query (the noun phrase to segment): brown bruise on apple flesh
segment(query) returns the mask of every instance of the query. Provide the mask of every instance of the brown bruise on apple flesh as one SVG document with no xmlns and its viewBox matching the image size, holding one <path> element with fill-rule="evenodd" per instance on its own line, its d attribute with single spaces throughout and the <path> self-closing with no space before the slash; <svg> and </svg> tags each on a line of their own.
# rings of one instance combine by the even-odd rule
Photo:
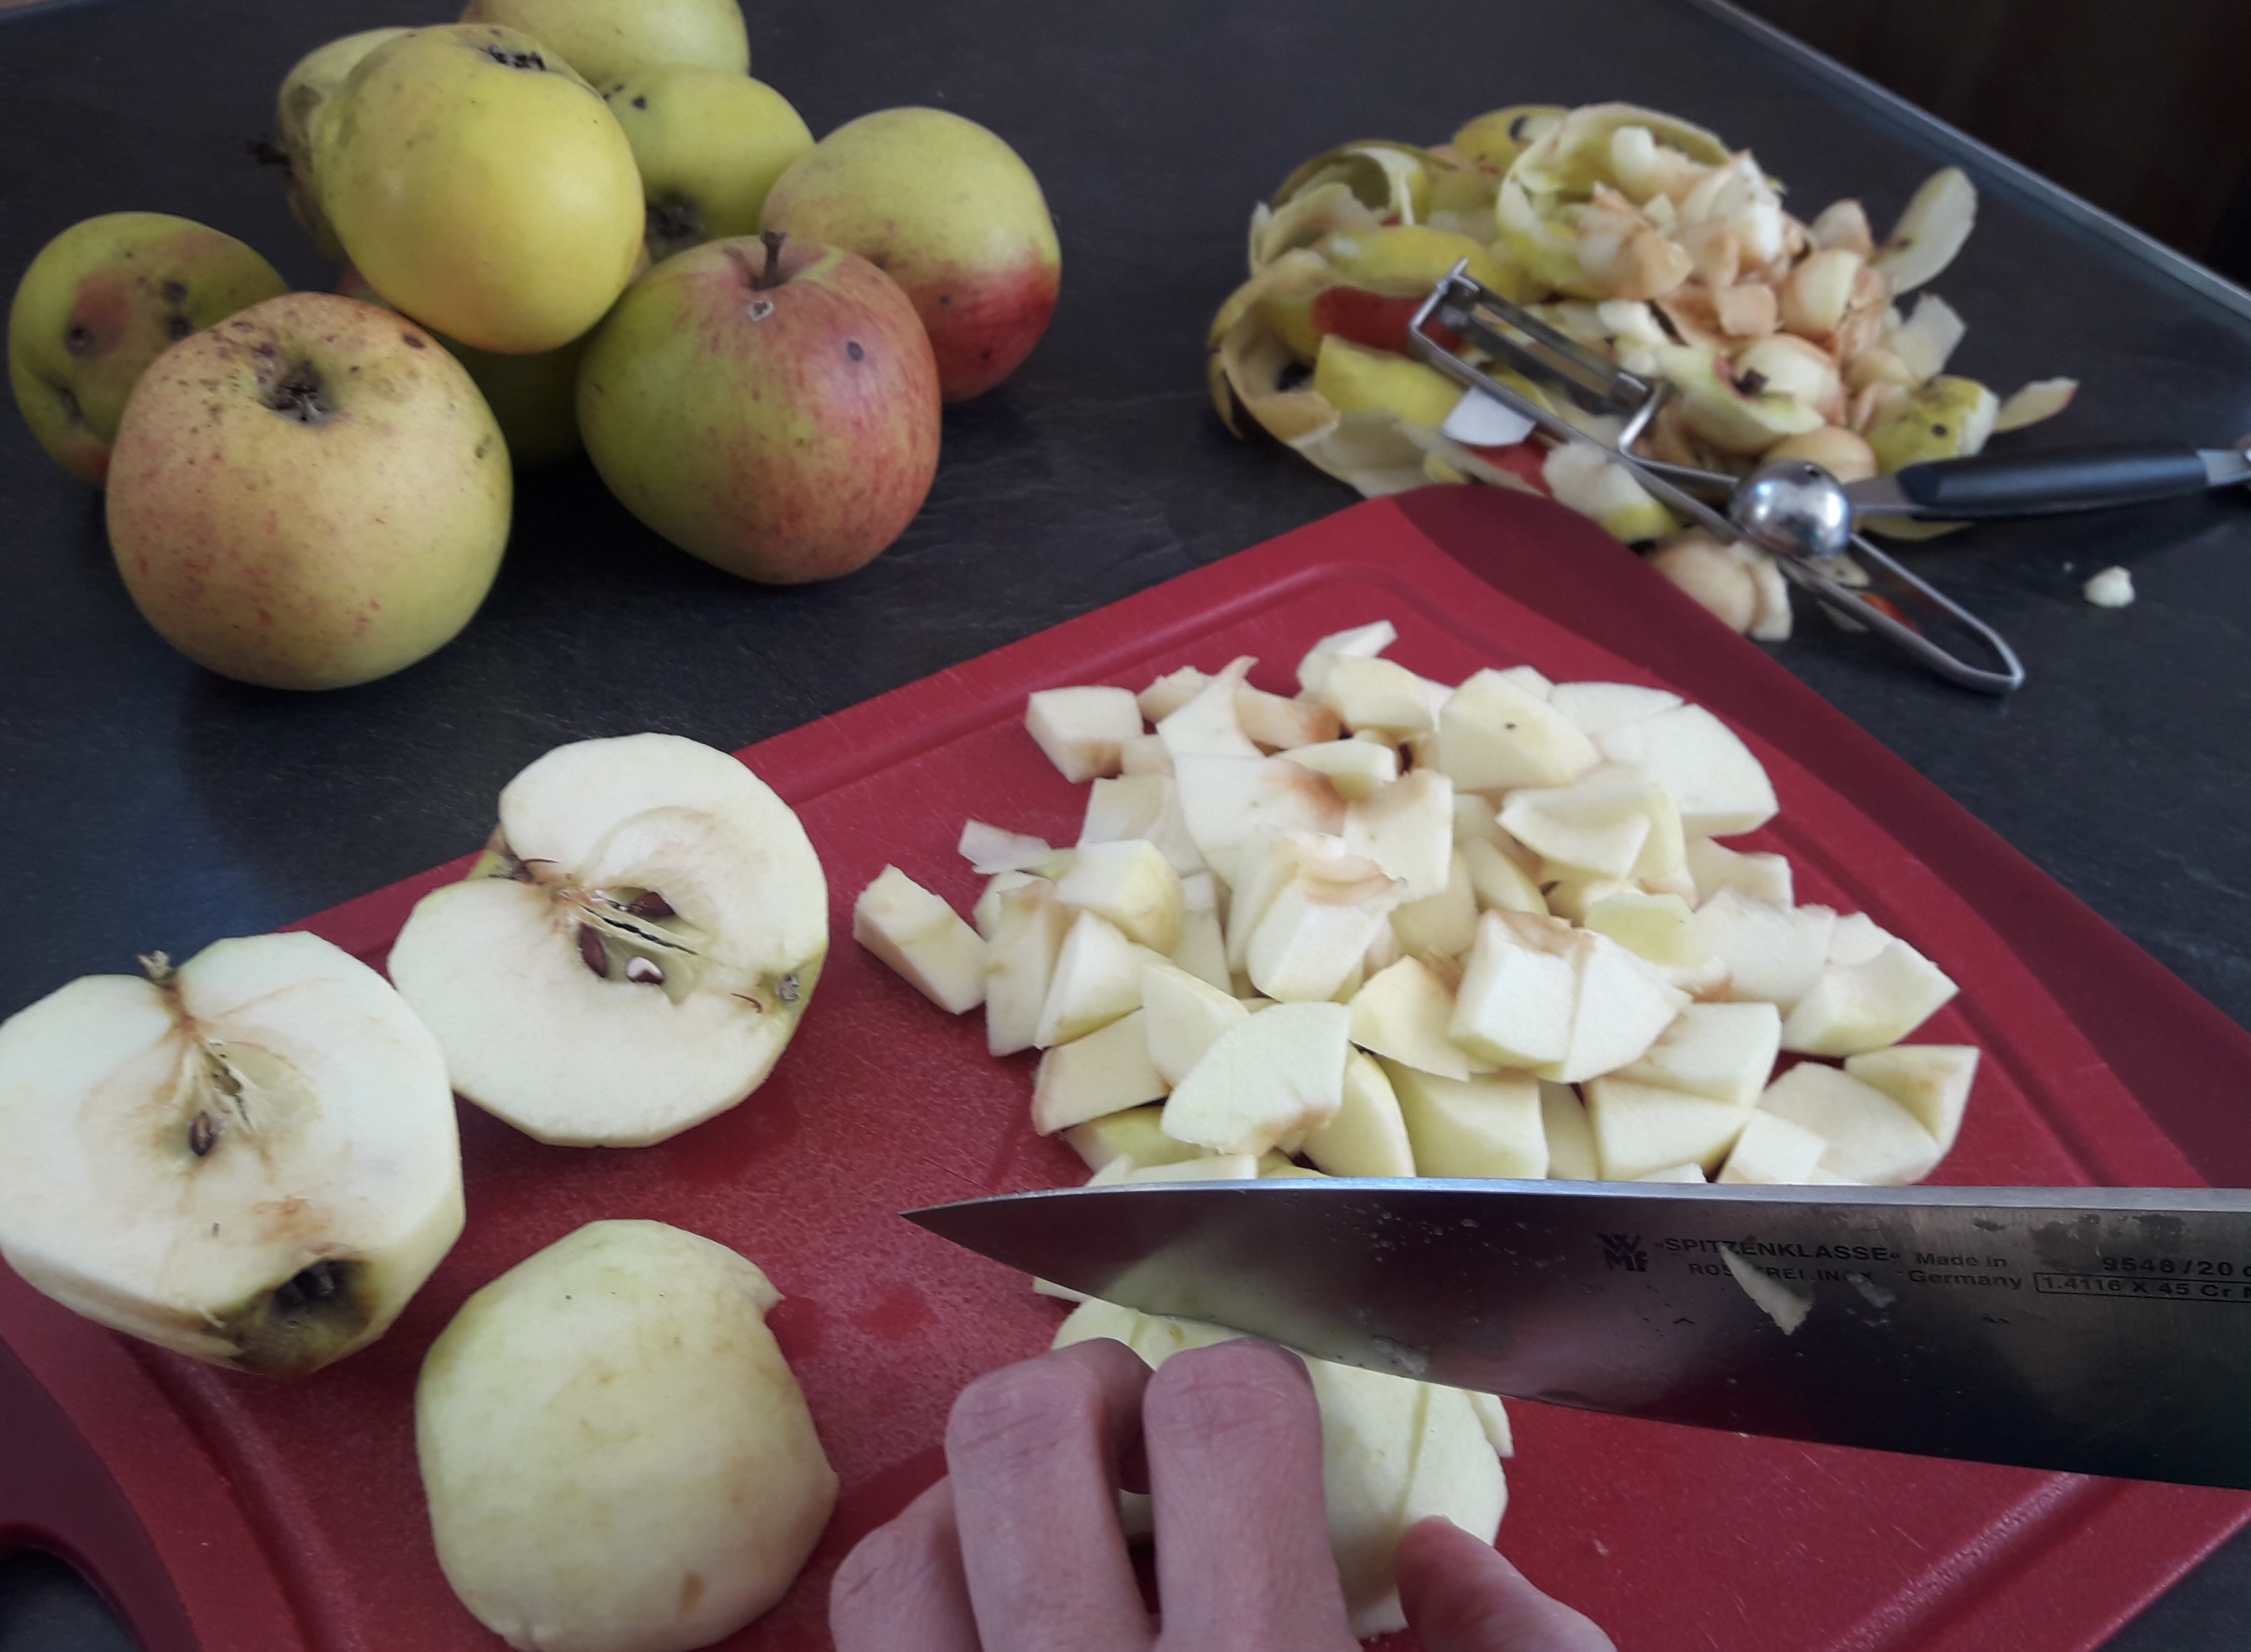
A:
<svg viewBox="0 0 2251 1652">
<path fill-rule="evenodd" d="M 267 1241 L 299 1239 L 292 1271 L 234 1309 L 204 1312 L 205 1324 L 234 1348 L 227 1364 L 254 1374 L 288 1377 L 315 1370 L 364 1335 L 377 1308 L 376 1282 L 363 1258 L 324 1253 L 325 1214 L 302 1198 L 288 1197 L 256 1209 Z M 158 952 L 142 959 L 153 983 L 172 1005 L 183 1047 L 177 1079 L 158 1109 L 184 1175 L 192 1176 L 235 1153 L 267 1154 L 273 1129 L 315 1104 L 304 1081 L 291 1065 L 260 1046 L 223 1042 L 184 1013 L 169 959 Z"/>
</svg>

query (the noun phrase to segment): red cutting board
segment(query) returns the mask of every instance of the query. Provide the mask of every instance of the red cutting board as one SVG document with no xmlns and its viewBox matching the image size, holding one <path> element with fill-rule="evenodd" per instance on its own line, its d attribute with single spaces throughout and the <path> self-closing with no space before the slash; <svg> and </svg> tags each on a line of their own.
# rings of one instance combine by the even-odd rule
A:
<svg viewBox="0 0 2251 1652">
<path fill-rule="evenodd" d="M 206 1367 L 100 1331 L 0 1273 L 0 1537 L 58 1549 L 100 1580 L 150 1652 L 497 1648 L 455 1601 L 434 1562 L 413 1459 L 411 1391 L 427 1343 L 475 1287 L 590 1219 L 658 1217 L 729 1243 L 765 1267 L 788 1298 L 772 1319 L 845 1487 L 835 1522 L 792 1594 L 729 1646 L 791 1649 L 823 1645 L 827 1579 L 848 1545 L 935 1477 L 945 1408 L 969 1377 L 1044 1347 L 1062 1310 L 1012 1275 L 897 1220 L 908 1206 L 1081 1179 L 1074 1156 L 1029 1130 L 1031 1058 L 989 1059 L 979 1016 L 946 1018 L 849 941 L 852 898 L 890 861 L 966 909 L 980 883 L 952 850 L 964 816 L 1073 841 L 1085 791 L 1061 781 L 1019 726 L 1028 690 L 1085 681 L 1139 688 L 1161 671 L 1259 654 L 1254 681 L 1286 692 L 1297 657 L 1317 635 L 1381 617 L 1399 626 L 1395 658 L 1450 682 L 1482 666 L 1528 662 L 1557 679 L 1659 680 L 1627 659 L 1666 660 L 1673 683 L 1735 718 L 1771 772 L 1783 813 L 1750 841 L 1791 856 L 1801 898 L 1865 911 L 1937 960 L 1965 989 L 1919 1036 L 1986 1051 L 1963 1138 L 1936 1179 L 1962 1183 L 2187 1185 L 2200 1179 L 2104 1058 L 2176 1076 L 2251 1075 L 2251 1041 L 1751 647 L 1720 630 L 1596 531 L 1540 501 L 1439 491 L 1362 506 L 1006 649 L 752 748 L 745 758 L 798 808 L 829 874 L 834 951 L 799 1036 L 770 1082 L 745 1106 L 662 1145 L 617 1151 L 544 1147 L 468 1107 L 461 1110 L 469 1224 L 458 1247 L 382 1344 L 287 1386 Z M 2245 1495 L 2060 1476 L 1738 1437 L 1520 1404 L 1503 1545 L 1535 1580 L 1596 1615 L 1625 1652 L 1707 1646 L 1743 1652 L 2090 1649 L 2251 1515 Z M 467 860 L 327 912 L 305 925 L 377 963 L 412 902 Z"/>
</svg>

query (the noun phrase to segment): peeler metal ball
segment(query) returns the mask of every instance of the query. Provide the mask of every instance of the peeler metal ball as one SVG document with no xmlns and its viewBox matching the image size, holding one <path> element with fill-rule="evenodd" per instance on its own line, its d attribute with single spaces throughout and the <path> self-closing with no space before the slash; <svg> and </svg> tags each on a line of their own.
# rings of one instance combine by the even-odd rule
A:
<svg viewBox="0 0 2251 1652">
<path fill-rule="evenodd" d="M 1735 525 L 1762 548 L 1777 554 L 1819 561 L 1834 556 L 1846 548 L 1852 537 L 1852 508 L 1839 481 L 1823 468 L 1803 460 L 1778 460 L 1762 466 L 1735 487 L 1727 512 Z"/>
</svg>

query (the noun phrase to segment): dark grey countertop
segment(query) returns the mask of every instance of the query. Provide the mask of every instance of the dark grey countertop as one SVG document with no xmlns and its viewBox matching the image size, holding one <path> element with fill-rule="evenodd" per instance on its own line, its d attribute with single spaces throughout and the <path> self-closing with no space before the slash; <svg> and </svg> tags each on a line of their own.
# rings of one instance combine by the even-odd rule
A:
<svg viewBox="0 0 2251 1652">
<path fill-rule="evenodd" d="M 1301 159 L 1360 135 L 1439 141 L 1469 114 L 1510 102 L 1629 99 L 1680 114 L 1754 149 L 1807 213 L 1840 194 L 1862 196 L 1880 229 L 1930 169 L 1964 156 L 1985 190 L 1978 232 L 1938 287 L 1970 324 L 1957 365 L 2001 390 L 2059 373 L 2083 381 L 2079 403 L 2023 446 L 2162 437 L 2215 446 L 2251 430 L 2251 321 L 1931 126 L 1893 112 L 1685 0 L 1445 1 L 1406 15 L 1323 0 L 1218 7 L 1166 0 L 1063 13 L 1022 0 L 835 5 L 773 0 L 751 17 L 755 72 L 793 99 L 817 133 L 879 106 L 935 102 L 985 121 L 1017 146 L 1047 188 L 1065 249 L 1063 299 L 1049 337 L 1010 384 L 948 414 L 938 484 L 906 537 L 869 569 L 831 585 L 786 592 L 742 585 L 668 549 L 628 519 L 582 465 L 526 478 L 509 561 L 487 608 L 454 645 L 393 680 L 324 696 L 289 696 L 220 681 L 176 657 L 130 610 L 107 554 L 99 497 L 52 467 L 11 414 L 0 416 L 0 821 L 27 915 L 0 953 L 0 1014 L 80 974 L 274 926 L 454 856 L 482 840 L 499 785 L 559 741 L 655 728 L 735 748 L 944 667 L 1340 508 L 1353 495 L 1277 448 L 1234 443 L 1206 405 L 1198 349 L 1211 311 L 1240 279 L 1247 209 Z M 2251 622 L 2251 505 L 2228 497 L 2068 522 L 1987 528 L 1912 558 L 2016 643 L 2031 681 L 2006 702 L 1955 691 L 1808 612 L 1778 658 L 2235 1019 L 2251 1025 L 2251 674 L 2244 667 Z M 301 52 L 346 31 L 427 17 L 360 0 L 66 0 L 0 17 L 0 269 L 11 280 L 46 238 L 82 216 L 132 207 L 177 211 L 244 237 L 305 287 L 330 280 L 245 143 L 269 130 L 273 88 Z M 2112 1643 L 2123 1652 L 2234 1648 L 2251 1624 L 2251 1538 L 2226 1547 Z M 99 1628 L 69 1628 L 48 1568 L 0 1565 L 0 1651 L 107 1647 Z M 2132 569 L 2141 599 L 2114 613 L 2082 603 L 2080 581 L 2114 562 Z"/>
</svg>

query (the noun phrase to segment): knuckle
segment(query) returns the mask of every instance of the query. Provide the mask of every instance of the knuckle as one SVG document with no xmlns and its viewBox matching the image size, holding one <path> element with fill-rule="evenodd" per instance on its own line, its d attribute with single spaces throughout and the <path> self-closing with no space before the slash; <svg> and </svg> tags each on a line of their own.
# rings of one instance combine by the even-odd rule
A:
<svg viewBox="0 0 2251 1652">
<path fill-rule="evenodd" d="M 1042 1458 L 1065 1441 L 1082 1435 L 1094 1425 L 1102 1399 L 1098 1381 L 1086 1367 L 1076 1361 L 1032 1360 L 986 1374 L 969 1384 L 956 1400 L 946 1429 L 948 1455 L 1006 1462 Z"/>
<path fill-rule="evenodd" d="M 927 1544 L 896 1521 L 871 1531 L 848 1554 L 833 1578 L 830 1593 L 831 1614 L 840 1625 L 855 1620 L 863 1607 L 880 1605 L 895 1597 L 932 1566 Z"/>
<path fill-rule="evenodd" d="M 1166 1364 L 1153 1379 L 1149 1407 L 1152 1425 L 1204 1438 L 1225 1437 L 1250 1443 L 1297 1434 L 1313 1409 L 1313 1397 L 1301 1367 L 1288 1355 L 1258 1344 L 1237 1341 L 1178 1356 Z"/>
</svg>

